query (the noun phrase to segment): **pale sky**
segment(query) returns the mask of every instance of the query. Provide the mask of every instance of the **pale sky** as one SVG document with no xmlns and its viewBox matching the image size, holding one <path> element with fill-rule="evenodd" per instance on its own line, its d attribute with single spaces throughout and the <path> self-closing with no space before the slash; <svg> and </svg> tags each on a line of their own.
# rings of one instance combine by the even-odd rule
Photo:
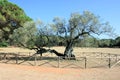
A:
<svg viewBox="0 0 120 80">
<path fill-rule="evenodd" d="M 119 37 L 120 35 L 120 27 L 119 29 L 120 23 L 120 0 L 7 0 L 9 1 L 16 4 L 24 10 L 26 14 L 34 20 L 40 19 L 41 20 L 46 23 L 48 23 L 52 22 L 53 18 L 57 16 L 62 18 L 69 19 L 71 13 L 77 12 L 81 13 L 86 10 L 87 10 L 95 14 L 96 15 L 100 16 L 101 21 L 105 22 L 108 21 L 113 28 L 114 28 L 116 33 L 117 33 Z"/>
</svg>

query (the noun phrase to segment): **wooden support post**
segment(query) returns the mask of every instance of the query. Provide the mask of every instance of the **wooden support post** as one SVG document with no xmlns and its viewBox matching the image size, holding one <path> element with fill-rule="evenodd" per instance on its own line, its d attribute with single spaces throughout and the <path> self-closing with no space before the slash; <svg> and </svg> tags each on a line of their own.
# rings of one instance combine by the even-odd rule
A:
<svg viewBox="0 0 120 80">
<path fill-rule="evenodd" d="M 15 54 L 16 65 L 17 63 L 18 65 L 18 54 Z"/>
<path fill-rule="evenodd" d="M 85 70 L 87 67 L 87 58 L 85 56 Z"/>
<path fill-rule="evenodd" d="M 58 68 L 60 68 L 60 57 L 58 55 Z"/>
<path fill-rule="evenodd" d="M 109 57 L 108 64 L 109 68 L 111 68 L 111 57 L 109 53 Z"/>
<path fill-rule="evenodd" d="M 3 60 L 3 53 L 1 53 L 0 56 L 0 60 Z"/>
<path fill-rule="evenodd" d="M 34 58 L 34 66 L 36 66 L 37 56 L 35 53 Z"/>
<path fill-rule="evenodd" d="M 2 59 L 1 53 L 0 52 L 0 62 Z"/>
<path fill-rule="evenodd" d="M 111 58 L 109 58 L 109 65 L 108 63 L 110 69 L 111 67 Z"/>
<path fill-rule="evenodd" d="M 3 60 L 6 60 L 7 53 L 4 53 Z"/>
</svg>

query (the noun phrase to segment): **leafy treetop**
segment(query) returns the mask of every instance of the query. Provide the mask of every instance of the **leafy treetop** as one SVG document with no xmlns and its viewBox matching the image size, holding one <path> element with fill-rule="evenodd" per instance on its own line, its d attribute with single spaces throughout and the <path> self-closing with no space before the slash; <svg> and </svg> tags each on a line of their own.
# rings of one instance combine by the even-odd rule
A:
<svg viewBox="0 0 120 80">
<path fill-rule="evenodd" d="M 1 33 L 0 34 L 3 36 L 1 37 L 7 40 L 9 38 L 9 34 L 12 34 L 14 30 L 15 29 L 16 29 L 23 26 L 23 24 L 27 21 L 31 21 L 32 19 L 28 17 L 22 9 L 15 4 L 12 3 L 7 1 L 8 0 L 0 0 L 0 29 Z"/>
</svg>

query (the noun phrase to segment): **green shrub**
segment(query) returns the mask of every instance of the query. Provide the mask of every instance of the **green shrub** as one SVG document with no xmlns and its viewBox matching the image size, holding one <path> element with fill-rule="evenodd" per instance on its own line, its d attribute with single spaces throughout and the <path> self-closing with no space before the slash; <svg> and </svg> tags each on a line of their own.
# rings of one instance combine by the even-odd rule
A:
<svg viewBox="0 0 120 80">
<path fill-rule="evenodd" d="M 7 47 L 8 45 L 8 43 L 6 42 L 0 42 L 0 47 Z"/>
</svg>

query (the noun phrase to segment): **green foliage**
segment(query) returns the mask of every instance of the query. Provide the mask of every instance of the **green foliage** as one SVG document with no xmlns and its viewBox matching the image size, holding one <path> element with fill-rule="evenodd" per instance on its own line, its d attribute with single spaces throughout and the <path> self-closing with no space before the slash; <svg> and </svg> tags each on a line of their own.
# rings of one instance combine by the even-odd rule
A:
<svg viewBox="0 0 120 80">
<path fill-rule="evenodd" d="M 89 37 L 84 37 L 83 39 L 79 39 L 78 42 L 76 42 L 75 46 L 82 47 L 98 47 L 98 40 L 95 38 L 91 37 L 87 36 Z"/>
<path fill-rule="evenodd" d="M 115 45 L 116 47 L 120 47 L 120 37 L 117 37 L 115 40 Z"/>
<path fill-rule="evenodd" d="M 32 19 L 30 18 L 26 15 L 22 9 L 15 4 L 11 3 L 6 0 L 0 0 L 0 30 L 3 32 L 2 37 L 0 40 L 4 39 L 7 40 L 9 39 L 9 35 L 11 35 L 14 31 L 16 29 L 23 26 L 23 25 L 26 21 L 30 21 Z"/>
<path fill-rule="evenodd" d="M 73 41 L 79 38 L 84 36 L 85 35 L 92 35 L 93 37 L 93 34 L 97 34 L 98 35 L 102 34 L 111 33 L 112 29 L 112 28 L 109 24 L 108 22 L 102 22 L 100 21 L 98 16 L 96 16 L 92 13 L 88 11 L 84 11 L 83 14 L 75 13 L 71 14 L 70 19 L 68 20 L 68 24 L 64 23 L 66 22 L 64 19 L 57 18 L 59 17 L 53 19 L 54 24 L 51 25 L 54 31 L 55 30 L 58 36 L 58 32 L 63 38 L 64 35 L 62 34 L 65 34 L 65 38 L 66 36 L 70 38 L 69 40 L 73 40 Z"/>
<path fill-rule="evenodd" d="M 45 25 L 40 21 L 38 22 L 36 22 L 38 26 L 38 30 L 37 28 L 38 31 L 37 32 L 35 45 L 38 47 L 48 47 L 58 44 L 56 43 L 57 41 L 57 36 L 54 35 L 54 31 L 52 29 L 49 25 Z"/>
<path fill-rule="evenodd" d="M 0 47 L 7 47 L 8 45 L 8 43 L 6 42 L 0 42 Z"/>
<path fill-rule="evenodd" d="M 37 29 L 34 22 L 30 21 L 32 22 L 26 22 L 24 25 L 24 27 L 21 27 L 15 30 L 14 31 L 13 36 L 12 34 L 11 38 L 13 42 L 13 45 L 16 45 L 29 47 L 29 48 L 34 46 L 36 38 L 36 35 Z"/>
<path fill-rule="evenodd" d="M 112 28 L 109 24 L 108 22 L 101 22 L 99 18 L 99 17 L 88 11 L 84 11 L 83 14 L 77 13 L 72 13 L 68 21 L 68 22 L 63 19 L 57 17 L 53 19 L 53 23 L 54 22 L 51 26 L 53 29 L 54 31 L 55 29 L 56 36 L 61 37 L 64 39 L 65 40 L 63 40 L 66 47 L 65 50 L 65 55 L 69 56 L 69 53 L 71 56 L 72 52 L 71 51 L 73 46 L 76 45 L 74 46 L 89 47 L 98 47 L 98 42 L 95 38 L 91 38 L 90 36 L 94 37 L 93 36 L 95 35 L 93 34 L 97 35 L 104 34 L 108 34 L 112 32 Z M 86 36 L 88 37 L 85 37 Z"/>
<path fill-rule="evenodd" d="M 108 39 L 103 39 L 99 41 L 99 46 L 102 47 L 109 47 L 110 45 L 110 40 Z"/>
</svg>

